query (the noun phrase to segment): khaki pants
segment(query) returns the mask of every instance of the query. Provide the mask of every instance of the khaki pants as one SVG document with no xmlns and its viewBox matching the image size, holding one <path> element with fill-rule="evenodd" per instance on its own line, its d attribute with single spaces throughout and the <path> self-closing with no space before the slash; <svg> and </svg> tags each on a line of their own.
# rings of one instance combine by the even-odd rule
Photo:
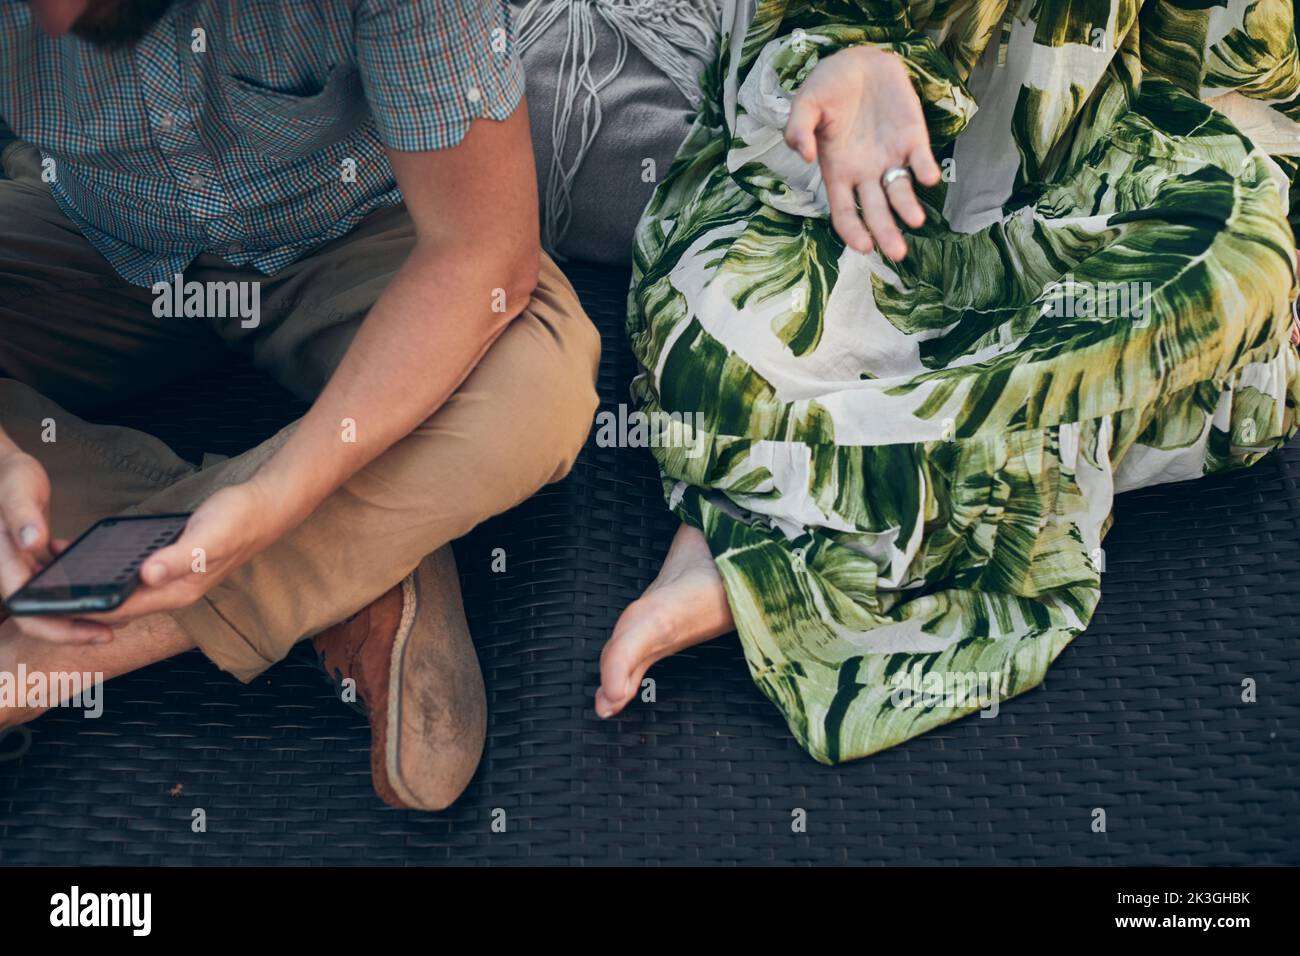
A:
<svg viewBox="0 0 1300 956">
<path fill-rule="evenodd" d="M 58 208 L 39 178 L 39 156 L 31 146 L 14 142 L 2 154 L 8 180 L 0 180 L 0 427 L 45 466 L 52 482 L 51 520 L 54 536 L 72 537 L 105 515 L 191 510 L 221 487 L 247 479 L 288 438 L 292 424 L 258 448 L 197 470 L 160 441 L 138 430 L 90 424 L 74 414 L 186 376 L 201 377 L 215 350 L 238 345 L 262 369 L 299 397 L 310 400 L 322 389 L 363 319 L 414 245 L 414 229 L 404 207 L 378 211 L 345 236 L 270 277 L 204 255 L 185 273 L 187 282 L 261 281 L 261 326 L 247 329 L 232 319 L 155 318 L 152 291 L 125 284 Z M 202 601 L 173 614 L 201 650 L 222 669 L 246 682 L 286 655 L 294 643 L 348 617 L 395 585 L 427 555 L 566 474 L 586 439 L 597 403 L 594 387 L 600 340 L 565 276 L 543 255 L 539 284 L 527 309 L 501 335 L 458 391 L 436 413 L 331 495 L 307 521 L 213 588 Z M 54 420 L 56 441 L 42 442 L 42 422 Z M 209 401 L 221 403 L 222 381 L 212 379 Z"/>
</svg>

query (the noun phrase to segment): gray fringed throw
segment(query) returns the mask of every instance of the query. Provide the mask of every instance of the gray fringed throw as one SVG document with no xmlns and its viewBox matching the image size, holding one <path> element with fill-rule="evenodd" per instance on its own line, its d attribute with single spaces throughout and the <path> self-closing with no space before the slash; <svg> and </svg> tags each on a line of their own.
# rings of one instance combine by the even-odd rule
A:
<svg viewBox="0 0 1300 956">
<path fill-rule="evenodd" d="M 629 42 L 670 79 L 692 107 L 698 106 L 700 70 L 715 54 L 720 18 L 720 0 L 530 0 L 515 12 L 515 34 L 521 55 L 561 17 L 567 19 L 567 38 L 561 62 L 552 127 L 552 157 L 546 178 L 543 214 L 543 246 L 555 250 L 567 232 L 572 212 L 571 187 L 601 126 L 600 92 L 619 74 L 625 62 Z M 596 16 L 600 17 L 617 38 L 615 64 L 605 76 L 595 77 L 591 67 L 597 44 Z M 576 145 L 569 147 L 569 134 L 576 114 L 580 114 Z"/>
</svg>

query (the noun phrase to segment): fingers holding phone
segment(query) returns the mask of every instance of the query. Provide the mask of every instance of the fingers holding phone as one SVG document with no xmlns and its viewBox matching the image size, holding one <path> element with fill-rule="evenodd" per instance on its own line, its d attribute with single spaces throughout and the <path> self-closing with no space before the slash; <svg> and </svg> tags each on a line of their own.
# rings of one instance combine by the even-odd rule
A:
<svg viewBox="0 0 1300 956">
<path fill-rule="evenodd" d="M 14 447 L 5 448 L 0 445 L 0 524 L 15 556 L 25 558 L 24 565 L 30 575 L 33 565 L 45 564 L 50 559 L 47 509 L 50 495 L 50 483 L 44 469 L 36 459 Z M 0 567 L 0 582 L 6 569 Z"/>
<path fill-rule="evenodd" d="M 165 613 L 188 606 L 201 599 L 229 574 L 277 540 L 286 528 L 277 520 L 284 512 L 259 484 L 251 481 L 225 486 L 207 499 L 189 516 L 181 534 L 170 544 L 157 548 L 138 569 L 139 585 L 124 603 L 113 609 L 86 615 L 95 621 L 116 626 L 154 613 Z"/>
<path fill-rule="evenodd" d="M 76 629 L 108 627 L 105 623 L 80 619 L 76 616 L 108 613 L 122 606 L 141 583 L 140 569 L 144 562 L 173 543 L 182 533 L 190 516 L 186 513 L 149 516 L 114 517 L 102 520 L 81 536 L 7 599 L 9 609 L 27 631 L 27 623 L 70 622 Z"/>
<path fill-rule="evenodd" d="M 50 483 L 45 470 L 35 458 L 17 449 L 0 432 L 0 595 L 7 599 L 13 596 L 67 547 L 67 541 L 50 539 L 48 513 Z M 64 644 L 103 644 L 113 639 L 112 629 L 102 623 L 57 617 L 25 617 L 15 614 L 14 622 L 23 633 L 38 639 Z"/>
</svg>

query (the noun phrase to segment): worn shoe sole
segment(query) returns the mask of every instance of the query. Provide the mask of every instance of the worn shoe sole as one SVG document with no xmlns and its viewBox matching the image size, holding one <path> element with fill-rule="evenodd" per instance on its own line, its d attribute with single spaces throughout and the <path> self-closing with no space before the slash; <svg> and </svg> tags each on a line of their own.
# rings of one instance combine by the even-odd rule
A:
<svg viewBox="0 0 1300 956">
<path fill-rule="evenodd" d="M 481 670 L 465 618 L 454 557 L 449 545 L 430 556 L 402 583 L 402 613 L 391 652 L 387 708 L 382 726 L 372 717 L 372 776 L 376 792 L 389 806 L 441 811 L 455 801 L 473 776 L 482 754 L 486 731 L 486 698 Z"/>
</svg>

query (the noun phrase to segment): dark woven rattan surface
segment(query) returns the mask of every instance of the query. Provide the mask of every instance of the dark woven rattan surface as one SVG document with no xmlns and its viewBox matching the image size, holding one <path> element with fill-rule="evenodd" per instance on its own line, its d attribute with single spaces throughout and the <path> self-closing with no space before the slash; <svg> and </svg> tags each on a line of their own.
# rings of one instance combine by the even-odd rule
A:
<svg viewBox="0 0 1300 956">
<path fill-rule="evenodd" d="M 481 770 L 457 806 L 438 816 L 389 810 L 370 792 L 367 724 L 332 696 L 303 649 L 249 686 L 239 685 L 194 653 L 111 683 L 101 720 L 59 710 L 34 723 L 35 747 L 19 764 L 0 766 L 0 862 L 7 864 L 300 864 L 557 863 L 1300 864 L 1300 641 L 1300 444 L 1247 471 L 1123 496 L 1108 540 L 1103 600 L 1092 627 L 1061 656 L 1042 687 L 1004 705 L 997 719 L 968 718 L 866 760 L 832 769 L 817 765 L 791 741 L 779 716 L 750 682 L 735 637 L 708 644 L 656 667 L 657 703 L 636 702 L 618 719 L 602 723 L 591 712 L 599 651 L 619 612 L 653 576 L 673 530 L 648 450 L 597 447 L 592 442 L 568 479 L 457 543 L 466 599 L 490 694 L 489 740 Z M 192 459 L 206 451 L 234 453 L 269 434 L 297 410 L 273 385 L 237 367 L 228 384 L 192 383 L 113 412 L 111 419 L 149 429 Z M 625 401 L 633 364 L 621 334 L 627 275 L 576 266 L 569 271 L 606 340 L 600 386 L 606 408 Z M 491 552 L 506 549 L 507 572 L 492 573 Z M 193 809 L 206 811 L 207 832 L 191 832 Z M 807 833 L 791 832 L 796 808 L 807 812 Z M 1257 702 L 1242 702 L 1243 680 L 1257 685 Z M 1096 807 L 1106 811 L 1106 832 L 1092 829 Z"/>
</svg>

